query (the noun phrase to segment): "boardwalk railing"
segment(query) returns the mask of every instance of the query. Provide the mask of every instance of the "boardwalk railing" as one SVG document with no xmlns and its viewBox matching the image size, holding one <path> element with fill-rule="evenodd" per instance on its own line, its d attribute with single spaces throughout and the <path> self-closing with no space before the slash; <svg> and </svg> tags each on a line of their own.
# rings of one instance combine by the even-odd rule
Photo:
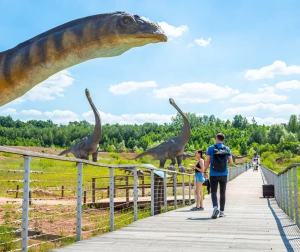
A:
<svg viewBox="0 0 300 252">
<path fill-rule="evenodd" d="M 156 168 L 152 165 L 124 164 L 126 165 L 102 164 L 85 160 L 51 155 L 14 149 L 0 146 L 1 151 L 6 160 L 13 159 L 17 156 L 23 156 L 23 162 L 2 162 L 0 170 L 0 251 L 44 251 L 71 243 L 120 228 L 137 220 L 158 214 L 181 207 L 192 204 L 195 198 L 194 181 L 194 174 L 183 173 Z M 230 169 L 228 180 L 231 180 L 246 170 L 244 165 Z M 97 190 L 97 188 L 104 188 L 107 190 Z M 102 180 L 95 180 L 100 176 Z"/>
<path fill-rule="evenodd" d="M 300 229 L 299 216 L 299 202 L 298 185 L 297 170 L 300 165 L 296 163 L 289 166 L 284 170 L 278 174 L 271 170 L 263 166 L 261 166 L 264 175 L 268 184 L 274 184 L 274 189 L 275 197 L 278 205 L 296 224 Z"/>
</svg>

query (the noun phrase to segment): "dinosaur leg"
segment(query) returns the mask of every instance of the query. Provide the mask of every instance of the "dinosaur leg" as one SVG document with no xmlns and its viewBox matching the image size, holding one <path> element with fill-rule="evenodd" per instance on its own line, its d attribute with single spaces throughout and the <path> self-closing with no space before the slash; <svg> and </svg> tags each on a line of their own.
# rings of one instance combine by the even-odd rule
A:
<svg viewBox="0 0 300 252">
<path fill-rule="evenodd" d="M 178 170 L 181 172 L 186 172 L 186 167 L 183 165 L 182 164 L 183 155 L 180 155 L 176 157 L 178 166 Z"/>
<path fill-rule="evenodd" d="M 97 162 L 98 149 L 97 148 L 96 152 L 92 153 L 92 158 L 93 162 Z"/>
<path fill-rule="evenodd" d="M 168 167 L 169 170 L 171 170 L 175 171 L 176 169 L 175 165 L 176 163 L 175 157 L 174 156 L 172 157 L 168 157 L 170 158 L 172 162 L 171 163 Z"/>
<path fill-rule="evenodd" d="M 164 168 L 165 163 L 166 161 L 166 159 L 160 159 L 160 168 Z"/>
</svg>

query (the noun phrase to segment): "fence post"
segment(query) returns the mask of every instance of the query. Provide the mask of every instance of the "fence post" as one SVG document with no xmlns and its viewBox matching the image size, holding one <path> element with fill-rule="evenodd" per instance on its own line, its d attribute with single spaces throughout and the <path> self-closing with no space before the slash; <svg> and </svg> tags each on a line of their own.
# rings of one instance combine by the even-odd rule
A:
<svg viewBox="0 0 300 252">
<path fill-rule="evenodd" d="M 84 191 L 83 194 L 83 203 L 86 204 L 86 191 Z"/>
<path fill-rule="evenodd" d="M 188 180 L 189 186 L 189 205 L 191 205 L 191 175 L 188 175 L 189 182 Z"/>
<path fill-rule="evenodd" d="M 113 232 L 114 230 L 114 169 L 113 167 L 109 167 L 110 171 L 110 195 L 109 193 L 110 197 L 110 232 Z"/>
<path fill-rule="evenodd" d="M 293 205 L 292 201 L 293 203 L 292 198 L 293 198 L 292 195 L 292 189 L 293 191 L 292 186 L 293 188 L 292 183 L 291 169 L 288 170 L 289 186 L 289 201 L 290 199 L 289 206 L 289 217 L 290 215 L 291 219 L 295 219 L 293 217 Z"/>
<path fill-rule="evenodd" d="M 129 177 L 127 176 L 125 177 L 126 187 L 126 203 L 129 203 Z"/>
<path fill-rule="evenodd" d="M 164 196 L 164 212 L 167 212 L 167 182 L 166 171 L 164 171 L 164 178 L 163 182 Z"/>
<path fill-rule="evenodd" d="M 17 185 L 16 192 L 16 198 L 18 198 L 19 186 L 20 185 Z"/>
<path fill-rule="evenodd" d="M 285 213 L 288 214 L 288 181 L 287 174 L 288 176 L 287 172 L 284 173 L 285 183 Z"/>
<path fill-rule="evenodd" d="M 142 197 L 145 197 L 145 187 L 144 189 L 145 182 L 145 178 L 146 177 L 142 176 Z"/>
<path fill-rule="evenodd" d="M 82 220 L 82 180 L 83 176 L 82 173 L 83 163 L 77 163 L 78 172 L 77 183 L 77 209 L 76 228 L 76 241 L 80 241 L 81 240 Z"/>
<path fill-rule="evenodd" d="M 137 221 L 137 204 L 138 194 L 137 179 L 138 181 L 137 172 L 137 167 L 135 167 L 133 168 L 134 182 L 134 221 Z"/>
<path fill-rule="evenodd" d="M 154 186 L 154 172 L 152 168 L 151 170 L 151 216 L 154 216 L 154 193 L 155 195 Z"/>
<path fill-rule="evenodd" d="M 185 183 L 184 178 L 185 180 L 184 174 L 182 174 L 182 205 L 184 208 L 185 204 Z"/>
<path fill-rule="evenodd" d="M 197 203 L 197 199 L 196 190 L 196 177 L 194 174 L 194 203 Z"/>
<path fill-rule="evenodd" d="M 62 186 L 61 189 L 61 196 L 63 199 L 64 195 L 64 186 Z"/>
<path fill-rule="evenodd" d="M 92 178 L 92 203 L 95 203 L 95 188 L 96 178 Z"/>
<path fill-rule="evenodd" d="M 29 156 L 24 156 L 24 169 L 23 180 L 24 178 L 23 187 L 23 194 L 22 213 L 22 222 L 21 241 L 21 247 L 22 251 L 26 251 L 27 252 L 28 242 L 28 223 L 29 203 L 29 194 L 30 174 L 30 161 L 31 157 Z"/>
<path fill-rule="evenodd" d="M 299 220 L 299 216 L 298 212 L 299 214 L 298 198 L 298 189 L 297 172 L 297 167 L 295 167 L 293 168 L 294 180 L 294 196 L 295 212 L 295 217 L 296 225 L 300 228 Z"/>
<path fill-rule="evenodd" d="M 174 208 L 177 209 L 177 173 L 174 173 L 173 177 L 174 175 L 173 181 L 174 179 Z"/>
</svg>

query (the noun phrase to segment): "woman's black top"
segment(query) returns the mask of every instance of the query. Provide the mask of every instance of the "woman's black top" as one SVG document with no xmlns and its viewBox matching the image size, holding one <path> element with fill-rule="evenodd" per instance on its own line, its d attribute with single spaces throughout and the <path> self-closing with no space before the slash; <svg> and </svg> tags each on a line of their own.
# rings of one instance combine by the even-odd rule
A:
<svg viewBox="0 0 300 252">
<path fill-rule="evenodd" d="M 200 166 L 200 159 L 195 166 L 198 168 L 202 168 Z M 195 169 L 195 173 L 201 172 Z"/>
</svg>

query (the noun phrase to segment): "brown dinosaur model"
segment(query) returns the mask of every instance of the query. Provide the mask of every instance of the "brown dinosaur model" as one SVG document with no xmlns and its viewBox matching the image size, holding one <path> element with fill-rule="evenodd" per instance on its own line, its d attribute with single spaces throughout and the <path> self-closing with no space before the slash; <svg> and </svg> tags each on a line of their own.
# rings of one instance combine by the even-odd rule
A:
<svg viewBox="0 0 300 252">
<path fill-rule="evenodd" d="M 81 139 L 80 142 L 63 151 L 59 154 L 60 156 L 66 154 L 70 152 L 77 158 L 84 159 L 88 160 L 89 155 L 92 154 L 92 158 L 94 162 L 97 162 L 97 158 L 99 143 L 101 136 L 101 130 L 102 132 L 101 124 L 101 120 L 98 111 L 93 103 L 88 89 L 85 90 L 86 96 L 94 113 L 95 119 L 95 125 L 93 133 Z"/>
<path fill-rule="evenodd" d="M 180 109 L 176 104 L 172 98 L 170 98 L 169 101 L 171 105 L 173 105 L 176 110 L 180 113 L 183 118 L 184 122 L 181 132 L 179 136 L 173 137 L 153 148 L 147 150 L 137 155 L 134 159 L 136 159 L 146 155 L 150 155 L 159 160 L 160 160 L 160 168 L 164 168 L 165 163 L 167 159 L 171 159 L 172 162 L 168 168 L 175 171 L 175 164 L 176 162 L 175 157 L 177 160 L 178 167 L 181 172 L 185 171 L 185 167 L 181 165 L 183 157 L 184 149 L 189 140 L 190 136 L 190 125 L 188 120 L 184 113 Z"/>
<path fill-rule="evenodd" d="M 23 95 L 32 88 L 52 75 L 64 69 L 88 60 L 101 57 L 110 57 L 117 56 L 134 47 L 143 46 L 150 43 L 164 42 L 168 39 L 158 24 L 137 15 L 132 15 L 126 12 L 114 12 L 91 16 L 71 21 L 45 32 L 22 43 L 11 49 L 0 53 L 0 106 L 1 106 Z"/>
</svg>

